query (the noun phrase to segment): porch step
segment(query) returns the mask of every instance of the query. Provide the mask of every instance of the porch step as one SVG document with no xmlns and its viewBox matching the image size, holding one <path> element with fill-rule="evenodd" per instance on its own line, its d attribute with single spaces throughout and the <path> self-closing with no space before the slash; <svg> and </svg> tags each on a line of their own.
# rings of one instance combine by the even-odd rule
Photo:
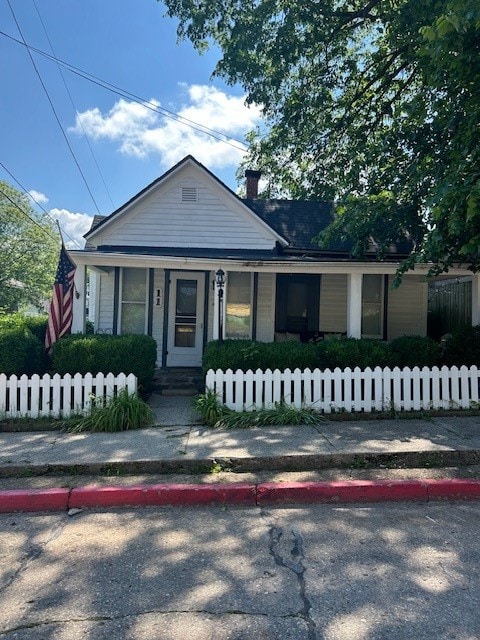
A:
<svg viewBox="0 0 480 640">
<path fill-rule="evenodd" d="M 164 395 L 173 396 L 178 395 L 180 396 L 193 395 L 204 392 L 205 386 L 205 379 L 202 370 L 198 368 L 172 368 L 168 369 L 157 369 L 154 376 L 154 392 Z"/>
</svg>

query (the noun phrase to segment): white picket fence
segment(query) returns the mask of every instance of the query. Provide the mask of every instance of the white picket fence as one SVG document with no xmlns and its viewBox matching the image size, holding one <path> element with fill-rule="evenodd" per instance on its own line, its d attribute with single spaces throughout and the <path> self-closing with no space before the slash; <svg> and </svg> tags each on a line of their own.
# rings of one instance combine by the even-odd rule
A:
<svg viewBox="0 0 480 640">
<path fill-rule="evenodd" d="M 0 374 L 0 418 L 40 417 L 57 418 L 67 418 L 73 415 L 88 413 L 94 398 L 108 398 L 117 394 L 120 390 L 127 388 L 131 394 L 137 391 L 137 377 L 132 374 L 126 375 L 122 373 L 117 375 L 100 373 L 94 376 L 89 373 L 83 375 L 78 373 L 74 375 L 67 374 L 63 376 L 46 374 L 41 377 L 36 374 L 30 377 L 23 375 L 19 377 L 13 375 L 8 377 L 4 374 Z"/>
<path fill-rule="evenodd" d="M 338 411 L 363 412 L 394 410 L 401 411 L 439 409 L 466 409 L 476 405 L 479 399 L 479 369 L 475 366 L 450 367 L 430 368 L 366 368 L 323 370 L 298 369 L 281 371 L 277 370 L 235 371 L 209 370 L 206 377 L 206 389 L 215 391 L 221 403 L 236 411 L 252 411 L 258 408 L 271 408 L 280 402 L 297 407 L 311 407 L 325 413 Z"/>
</svg>

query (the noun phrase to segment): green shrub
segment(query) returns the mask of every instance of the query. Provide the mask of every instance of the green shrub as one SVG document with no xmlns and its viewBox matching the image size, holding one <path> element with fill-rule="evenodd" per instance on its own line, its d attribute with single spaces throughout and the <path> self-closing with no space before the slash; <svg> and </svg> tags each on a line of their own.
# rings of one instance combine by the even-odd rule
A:
<svg viewBox="0 0 480 640">
<path fill-rule="evenodd" d="M 432 367 L 440 364 L 441 354 L 441 348 L 440 344 L 431 338 L 419 336 L 409 336 L 405 335 L 391 341 L 389 346 L 396 360 L 395 365 L 401 367 Z"/>
<path fill-rule="evenodd" d="M 373 368 L 377 366 L 384 367 L 394 365 L 394 359 L 388 344 L 372 339 L 335 338 L 321 343 L 323 351 L 323 359 L 325 366 L 331 369 L 338 367 L 342 369 L 347 367 L 351 368 L 360 367 L 362 370 L 368 367 Z"/>
<path fill-rule="evenodd" d="M 208 343 L 205 349 L 203 357 L 203 368 L 205 372 L 211 369 L 231 369 L 236 370 L 277 369 L 281 370 L 298 368 L 303 369 L 307 367 L 313 369 L 322 365 L 321 357 L 321 351 L 318 344 L 305 344 L 295 341 L 291 341 L 267 343 L 247 340 L 227 340 L 222 343 L 217 341 Z"/>
<path fill-rule="evenodd" d="M 152 425 L 155 420 L 155 415 L 148 405 L 136 394 L 129 394 L 128 389 L 123 389 L 118 395 L 112 398 L 104 405 L 103 398 L 98 399 L 98 402 L 93 404 L 89 416 L 82 418 L 72 426 L 67 429 L 72 432 L 93 431 L 113 432 L 136 429 Z"/>
<path fill-rule="evenodd" d="M 43 344 L 45 343 L 45 337 L 48 321 L 48 316 L 24 316 L 24 320 L 25 324 L 35 337 Z"/>
<path fill-rule="evenodd" d="M 139 388 L 142 393 L 150 393 L 152 386 L 156 360 L 156 343 L 154 339 L 148 336 L 131 334 L 118 336 L 106 335 L 81 335 L 77 334 L 63 338 L 54 344 L 52 350 L 52 367 L 55 372 L 61 374 L 69 373 L 73 374 L 77 372 L 83 374 L 90 372 L 94 375 L 100 372 L 107 373 L 111 372 L 116 375 L 123 372 L 127 374 L 132 373 L 138 377 Z"/>
<path fill-rule="evenodd" d="M 43 354 L 43 346 L 27 327 L 22 325 L 10 328 L 0 327 L 0 373 L 4 373 L 8 376 L 13 375 L 31 375 L 35 373 L 41 373 L 40 364 Z"/>
<path fill-rule="evenodd" d="M 480 366 L 480 325 L 478 326 L 461 328 L 453 332 L 447 339 L 444 346 L 442 361 L 449 366 L 456 365 L 458 366 L 465 365 L 469 366 L 474 365 Z"/>
</svg>

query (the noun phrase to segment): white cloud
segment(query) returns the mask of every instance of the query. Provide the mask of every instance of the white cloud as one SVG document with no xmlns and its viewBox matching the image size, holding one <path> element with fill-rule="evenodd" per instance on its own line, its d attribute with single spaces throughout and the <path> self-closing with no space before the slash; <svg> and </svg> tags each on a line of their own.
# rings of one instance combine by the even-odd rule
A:
<svg viewBox="0 0 480 640">
<path fill-rule="evenodd" d="M 85 243 L 83 236 L 90 228 L 93 219 L 92 216 L 82 213 L 73 213 L 66 209 L 53 208 L 49 211 L 50 216 L 59 222 L 62 232 L 64 238 L 65 246 L 71 249 L 76 249 L 83 248 Z"/>
<path fill-rule="evenodd" d="M 28 192 L 28 193 L 34 204 L 44 204 L 48 202 L 48 197 L 44 194 L 40 192 L 33 189 Z"/>
<path fill-rule="evenodd" d="M 227 136 L 242 139 L 245 133 L 252 129 L 260 119 L 260 110 L 256 107 L 247 107 L 244 102 L 244 98 L 230 95 L 214 87 L 205 85 L 181 86 L 187 92 L 188 102 L 176 113 L 183 118 L 189 120 L 191 126 L 153 111 L 144 105 L 121 99 L 106 113 L 102 114 L 97 107 L 76 115 L 76 126 L 70 129 L 77 133 L 85 132 L 94 139 L 105 139 L 117 142 L 122 153 L 142 158 L 155 154 L 161 155 L 162 164 L 168 167 L 174 164 L 186 155 L 191 154 L 211 169 L 238 165 L 245 153 L 240 142 L 231 141 L 232 146 L 207 134 L 205 130 L 207 127 Z M 157 106 L 161 104 L 153 99 L 150 104 Z"/>
</svg>

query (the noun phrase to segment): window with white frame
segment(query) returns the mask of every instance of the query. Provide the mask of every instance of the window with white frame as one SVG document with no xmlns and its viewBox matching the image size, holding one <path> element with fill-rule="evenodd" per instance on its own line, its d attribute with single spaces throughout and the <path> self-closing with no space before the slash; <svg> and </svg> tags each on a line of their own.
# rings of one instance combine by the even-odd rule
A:
<svg viewBox="0 0 480 640">
<path fill-rule="evenodd" d="M 362 337 L 369 338 L 376 338 L 381 339 L 383 336 L 383 276 L 375 274 L 363 274 L 362 293 Z"/>
<path fill-rule="evenodd" d="M 226 296 L 225 319 L 225 335 L 227 338 L 240 339 L 249 339 L 251 336 L 252 314 L 252 274 L 243 272 L 229 272 L 227 277 Z"/>
<path fill-rule="evenodd" d="M 147 269 L 123 267 L 121 271 L 120 302 L 120 333 L 146 334 L 147 329 L 147 302 L 148 282 Z"/>
</svg>

